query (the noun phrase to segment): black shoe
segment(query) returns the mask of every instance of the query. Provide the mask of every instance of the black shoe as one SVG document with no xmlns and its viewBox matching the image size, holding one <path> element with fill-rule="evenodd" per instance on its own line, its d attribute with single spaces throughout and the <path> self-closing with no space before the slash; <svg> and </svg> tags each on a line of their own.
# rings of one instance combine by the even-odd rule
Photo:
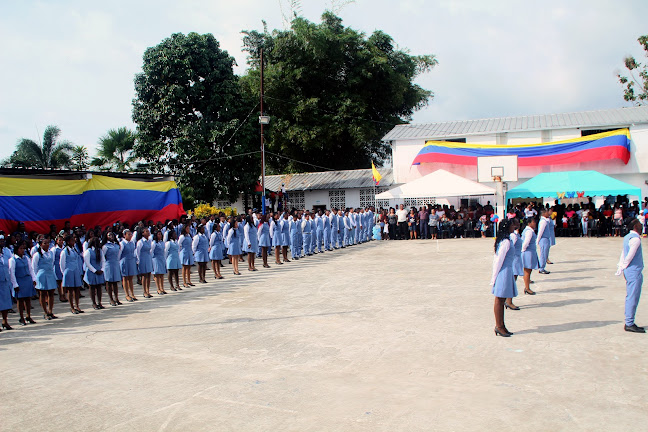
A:
<svg viewBox="0 0 648 432">
<path fill-rule="evenodd" d="M 51 314 L 49 315 L 51 319 L 58 319 L 58 317 L 53 314 Z"/>
<path fill-rule="evenodd" d="M 640 333 L 644 333 L 646 332 L 644 328 L 642 327 L 640 327 L 635 324 L 634 324 L 631 326 L 624 325 L 624 330 L 630 332 Z"/>
<path fill-rule="evenodd" d="M 514 305 L 510 305 L 506 303 L 505 304 L 505 308 L 507 309 L 516 310 L 520 310 L 520 308 Z"/>
<path fill-rule="evenodd" d="M 10 325 L 6 324 L 2 324 L 2 328 L 6 330 L 11 330 L 13 329 Z"/>
<path fill-rule="evenodd" d="M 122 305 L 122 303 L 120 301 L 116 300 L 116 304 L 118 305 Z"/>
<path fill-rule="evenodd" d="M 545 270 L 541 270 L 537 273 L 544 274 L 550 274 L 550 272 Z"/>
<path fill-rule="evenodd" d="M 36 324 L 36 323 L 31 317 L 28 317 L 24 319 L 31 324 Z"/>
<path fill-rule="evenodd" d="M 20 325 L 24 326 L 28 325 L 27 324 L 23 318 L 20 318 L 18 322 L 19 322 Z"/>
<path fill-rule="evenodd" d="M 495 327 L 494 331 L 496 335 L 496 336 L 509 337 L 511 336 L 511 334 L 504 331 L 500 331 L 497 327 Z"/>
</svg>

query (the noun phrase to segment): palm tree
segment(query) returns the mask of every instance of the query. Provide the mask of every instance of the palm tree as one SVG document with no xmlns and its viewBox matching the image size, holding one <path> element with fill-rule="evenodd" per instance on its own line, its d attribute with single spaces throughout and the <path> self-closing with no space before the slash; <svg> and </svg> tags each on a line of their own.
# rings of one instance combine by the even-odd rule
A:
<svg viewBox="0 0 648 432">
<path fill-rule="evenodd" d="M 89 160 L 88 151 L 86 147 L 80 145 L 78 146 L 74 146 L 72 152 L 70 164 L 70 168 L 73 169 L 82 171 L 87 169 Z"/>
<path fill-rule="evenodd" d="M 32 140 L 27 138 L 20 139 L 13 154 L 9 158 L 7 162 L 13 166 L 19 166 L 32 168 L 51 169 L 57 169 L 69 166 L 71 158 L 70 154 L 73 149 L 73 145 L 68 141 L 59 141 L 60 129 L 56 126 L 50 125 L 44 130 L 42 146 Z"/>
<path fill-rule="evenodd" d="M 135 133 L 125 127 L 121 127 L 117 129 L 111 129 L 99 140 L 97 152 L 97 157 L 93 159 L 91 165 L 96 166 L 104 170 L 110 170 L 125 171 L 129 169 L 131 164 L 135 159 L 132 151 L 135 143 Z"/>
</svg>

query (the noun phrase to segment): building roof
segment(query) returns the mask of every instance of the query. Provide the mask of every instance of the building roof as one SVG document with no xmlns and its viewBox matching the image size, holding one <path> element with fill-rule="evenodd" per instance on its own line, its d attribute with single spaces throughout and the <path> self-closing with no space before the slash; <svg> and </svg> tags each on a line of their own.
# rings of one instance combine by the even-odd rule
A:
<svg viewBox="0 0 648 432">
<path fill-rule="evenodd" d="M 355 170 L 329 171 L 265 176 L 265 183 L 266 190 L 275 191 L 279 191 L 283 182 L 287 191 L 324 190 L 340 189 L 363 188 L 374 187 L 372 169 Z M 379 173 L 382 175 L 380 186 L 391 186 L 394 182 L 391 168 L 378 168 Z"/>
<path fill-rule="evenodd" d="M 555 114 L 492 118 L 432 123 L 397 125 L 383 137 L 384 141 L 459 137 L 497 133 L 538 130 L 577 128 L 625 127 L 638 123 L 648 123 L 648 106 L 633 107 Z"/>
<path fill-rule="evenodd" d="M 163 174 L 135 173 L 103 171 L 88 171 L 66 170 L 55 170 L 32 168 L 0 168 L 0 176 L 5 177 L 36 178 L 47 178 L 64 180 L 85 179 L 89 178 L 93 175 L 99 175 L 107 177 L 111 177 L 137 181 L 149 182 L 154 181 L 174 181 L 174 176 Z"/>
</svg>

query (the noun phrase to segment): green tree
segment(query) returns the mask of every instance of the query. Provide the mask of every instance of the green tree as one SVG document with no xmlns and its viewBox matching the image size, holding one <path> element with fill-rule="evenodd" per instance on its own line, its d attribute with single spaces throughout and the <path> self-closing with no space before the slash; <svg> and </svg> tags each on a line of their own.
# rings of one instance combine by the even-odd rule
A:
<svg viewBox="0 0 648 432">
<path fill-rule="evenodd" d="M 48 169 L 57 169 L 69 167 L 71 159 L 71 153 L 73 150 L 73 145 L 68 141 L 59 141 L 60 129 L 56 126 L 51 125 L 46 127 L 43 136 L 43 140 L 41 145 L 30 139 L 26 138 L 20 139 L 13 154 L 8 159 L 4 164 L 16 167 L 22 167 Z"/>
<path fill-rule="evenodd" d="M 70 164 L 69 165 L 71 169 L 82 171 L 88 169 L 89 163 L 89 159 L 87 147 L 79 145 L 72 148 Z"/>
<path fill-rule="evenodd" d="M 636 105 L 643 105 L 648 103 L 648 65 L 639 63 L 633 56 L 629 56 L 624 59 L 625 66 L 628 72 L 628 76 L 622 76 L 620 73 L 616 75 L 623 87 L 624 93 L 624 99 L 629 102 L 632 102 Z M 648 34 L 638 38 L 639 43 L 643 49 L 647 58 L 648 56 Z"/>
<path fill-rule="evenodd" d="M 124 126 L 117 129 L 111 129 L 103 136 L 99 140 L 97 152 L 97 156 L 92 161 L 91 165 L 103 170 L 128 171 L 135 159 L 133 152 L 136 136 L 134 132 Z"/>
<path fill-rule="evenodd" d="M 393 39 L 382 31 L 376 31 L 370 36 L 344 26 L 341 19 L 330 12 L 325 12 L 319 25 L 300 17 L 294 19 L 289 31 L 244 31 L 243 43 L 251 69 L 242 81 L 246 94 L 259 98 L 260 51 L 263 47 L 265 110 L 272 118 L 267 135 L 268 151 L 294 159 L 336 169 L 351 169 L 369 167 L 371 159 L 380 162 L 388 156 L 389 146 L 380 140 L 394 125 L 409 122 L 414 111 L 426 105 L 433 94 L 412 82 L 417 76 L 432 69 L 438 63 L 433 55 L 414 56 L 396 48 Z M 284 171 L 314 171 L 313 167 L 277 158 L 271 155 L 268 160 L 272 167 Z"/>
<path fill-rule="evenodd" d="M 247 106 L 241 94 L 239 82 L 233 71 L 234 58 L 222 49 L 213 35 L 192 33 L 186 35 L 178 33 L 162 41 L 159 45 L 146 49 L 143 60 L 143 71 L 135 76 L 136 98 L 133 102 L 133 119 L 137 126 L 138 138 L 134 148 L 135 154 L 147 163 L 149 171 L 168 172 L 174 174 L 183 190 L 191 190 L 196 201 L 210 202 L 217 198 L 235 200 L 240 192 L 250 188 L 260 173 L 259 155 L 236 156 L 259 150 L 255 124 L 256 116 L 251 116 L 255 104 Z"/>
</svg>

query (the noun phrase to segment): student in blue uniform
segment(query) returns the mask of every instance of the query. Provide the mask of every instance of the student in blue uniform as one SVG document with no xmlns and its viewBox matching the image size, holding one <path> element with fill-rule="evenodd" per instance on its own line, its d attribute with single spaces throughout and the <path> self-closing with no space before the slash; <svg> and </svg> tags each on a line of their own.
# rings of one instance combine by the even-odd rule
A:
<svg viewBox="0 0 648 432">
<path fill-rule="evenodd" d="M 182 265 L 183 285 L 186 288 L 190 286 L 196 286 L 191 283 L 191 268 L 194 263 L 194 256 L 192 248 L 192 238 L 190 232 L 190 226 L 188 224 L 183 226 L 181 235 L 178 240 L 179 252 L 180 260 Z"/>
<path fill-rule="evenodd" d="M 331 251 L 331 214 L 329 210 L 326 210 L 325 214 L 322 217 L 322 232 L 323 250 L 327 251 Z"/>
<path fill-rule="evenodd" d="M 167 294 L 164 288 L 164 278 L 167 273 L 166 261 L 164 236 L 161 230 L 157 230 L 154 235 L 154 239 L 151 246 L 151 252 L 153 264 L 153 271 L 157 292 L 159 295 L 163 295 Z"/>
<path fill-rule="evenodd" d="M 510 235 L 511 244 L 514 247 L 513 272 L 515 280 L 517 281 L 518 276 L 524 276 L 524 269 L 522 263 L 522 240 L 519 233 L 520 223 L 517 217 L 509 220 L 513 231 Z M 521 309 L 512 303 L 512 298 L 506 298 L 505 308 L 513 310 L 518 310 Z"/>
<path fill-rule="evenodd" d="M 143 297 L 148 298 L 152 298 L 150 291 L 151 274 L 153 270 L 153 265 L 151 253 L 151 249 L 152 241 L 150 237 L 150 232 L 148 228 L 143 228 L 141 232 L 141 237 L 136 244 L 136 255 L 138 267 L 138 272 L 141 278 L 143 291 Z"/>
<path fill-rule="evenodd" d="M 176 239 L 177 235 L 175 230 L 169 232 L 165 244 L 165 249 L 166 265 L 168 273 L 168 278 L 170 285 L 172 291 L 183 290 L 179 285 L 179 271 L 182 267 L 182 266 L 179 254 L 179 246 Z"/>
<path fill-rule="evenodd" d="M 290 244 L 292 260 L 298 260 L 299 258 L 300 238 L 299 240 L 298 226 L 300 223 L 295 217 L 289 222 L 291 246 Z"/>
<path fill-rule="evenodd" d="M 344 236 L 343 247 L 347 247 L 353 245 L 353 224 L 351 218 L 350 212 L 346 211 L 344 214 L 343 222 L 344 220 Z"/>
<path fill-rule="evenodd" d="M 269 232 L 271 240 L 272 246 L 274 249 L 275 260 L 275 264 L 282 265 L 281 258 L 282 237 L 281 233 L 280 222 L 280 215 L 277 211 L 276 213 L 274 213 L 272 218 L 269 219 Z"/>
<path fill-rule="evenodd" d="M 129 302 L 133 302 L 138 300 L 134 294 L 133 277 L 137 275 L 137 259 L 135 254 L 136 242 L 132 232 L 127 229 L 123 231 L 123 237 L 120 243 L 121 247 L 120 264 L 120 269 L 122 277 L 122 285 L 125 292 L 126 300 Z"/>
<path fill-rule="evenodd" d="M 42 308 L 44 319 L 49 320 L 57 318 L 53 313 L 54 296 L 57 286 L 54 264 L 54 251 L 50 249 L 50 242 L 48 238 L 43 237 L 35 252 L 32 257 L 32 267 L 36 277 L 36 287 L 39 297 L 39 302 Z"/>
<path fill-rule="evenodd" d="M 513 333 L 509 332 L 505 326 L 504 317 L 504 307 L 506 298 L 516 297 L 517 293 L 516 282 L 514 277 L 513 264 L 515 253 L 515 248 L 509 236 L 513 233 L 514 225 L 505 219 L 500 223 L 494 247 L 495 251 L 495 256 L 491 281 L 492 289 L 492 293 L 495 297 L 494 306 L 494 312 L 496 325 L 494 331 L 496 336 L 510 337 Z"/>
<path fill-rule="evenodd" d="M 118 300 L 118 284 L 122 279 L 120 264 L 121 252 L 121 246 L 117 241 L 116 236 L 114 232 L 108 232 L 105 237 L 104 243 L 102 247 L 102 251 L 104 256 L 104 264 L 103 268 L 104 274 L 104 278 L 106 285 L 106 290 L 109 296 L 110 305 L 115 306 L 123 304 Z"/>
<path fill-rule="evenodd" d="M 212 226 L 213 230 L 210 237 L 209 246 L 209 258 L 210 258 L 215 279 L 223 279 L 220 270 L 221 265 L 221 261 L 224 257 L 223 250 L 223 238 L 221 230 L 221 225 L 217 223 Z"/>
<path fill-rule="evenodd" d="M 539 274 L 550 274 L 550 272 L 546 270 L 546 266 L 549 254 L 549 250 L 551 246 L 551 236 L 550 232 L 551 228 L 550 215 L 551 210 L 544 208 L 542 214 L 538 227 L 538 231 L 537 235 L 539 250 L 538 258 L 539 262 Z"/>
<path fill-rule="evenodd" d="M 284 212 L 280 222 L 281 241 L 283 262 L 291 262 L 288 258 L 288 248 L 290 245 L 291 236 L 290 229 L 289 213 Z"/>
<path fill-rule="evenodd" d="M 57 235 L 55 238 L 55 245 L 53 249 L 54 255 L 54 268 L 57 285 L 58 294 L 60 302 L 67 302 L 65 291 L 62 286 L 62 272 L 60 268 L 60 255 L 64 248 L 65 247 L 63 237 L 62 235 Z"/>
<path fill-rule="evenodd" d="M 224 213 L 221 213 L 219 217 L 220 219 L 221 234 L 223 239 L 223 260 L 227 259 L 227 249 L 226 240 L 229 228 L 229 224 Z M 221 262 L 221 266 L 223 266 L 225 262 Z"/>
<path fill-rule="evenodd" d="M 238 219 L 234 217 L 230 217 L 229 223 L 230 227 L 227 238 L 228 249 L 227 252 L 231 260 L 233 267 L 233 273 L 236 275 L 240 275 L 239 268 L 238 270 L 239 259 L 242 252 L 240 247 L 239 236 L 240 236 L 239 225 Z"/>
<path fill-rule="evenodd" d="M 262 260 L 264 268 L 271 268 L 268 264 L 268 251 L 272 245 L 272 240 L 270 236 L 270 226 L 267 215 L 261 215 L 257 231 L 258 239 L 258 244 L 261 249 Z"/>
<path fill-rule="evenodd" d="M 246 218 L 246 222 L 243 231 L 244 237 L 243 248 L 243 252 L 247 252 L 248 271 L 257 271 L 255 264 L 255 256 L 258 249 L 258 242 L 257 229 L 254 224 L 253 217 L 249 214 Z"/>
<path fill-rule="evenodd" d="M 0 248 L 0 311 L 2 318 L 2 328 L 8 330 L 14 329 L 8 324 L 8 316 L 9 310 L 11 310 L 13 306 L 12 297 L 12 293 L 13 289 L 9 269 L 9 258 L 6 257 L 4 251 L 3 252 L 4 244 Z M 0 234 L 0 241 L 4 242 L 4 235 Z"/>
<path fill-rule="evenodd" d="M 205 226 L 201 224 L 197 228 L 196 234 L 192 241 L 192 249 L 195 261 L 198 267 L 198 272 L 199 282 L 203 283 L 207 283 L 206 276 L 207 265 L 209 261 L 209 239 L 205 234 Z"/>
<path fill-rule="evenodd" d="M 641 242 L 642 224 L 638 219 L 633 219 L 628 223 L 629 233 L 623 238 L 623 246 L 616 275 L 623 273 L 626 283 L 625 316 L 624 330 L 630 332 L 641 333 L 645 333 L 645 328 L 635 325 L 635 316 L 641 294 L 643 278 L 642 272 L 644 265 Z"/>
<path fill-rule="evenodd" d="M 26 253 L 27 243 L 23 240 L 19 240 L 14 247 L 14 252 L 13 256 L 9 262 L 9 270 L 11 281 L 17 300 L 20 317 L 19 322 L 22 325 L 35 322 L 31 317 L 31 297 L 35 295 L 36 278 L 32 268 L 31 261 Z"/>
<path fill-rule="evenodd" d="M 530 283 L 532 270 L 538 268 L 538 257 L 536 249 L 536 236 L 535 229 L 537 225 L 536 219 L 530 216 L 526 221 L 526 226 L 522 234 L 522 264 L 524 268 L 524 283 L 525 287 L 524 290 L 525 294 L 535 295 L 535 292 L 530 289 Z"/>
<path fill-rule="evenodd" d="M 106 308 L 102 304 L 102 286 L 105 282 L 103 271 L 105 260 L 101 246 L 100 238 L 96 237 L 92 237 L 89 242 L 88 247 L 83 254 L 83 258 L 85 267 L 84 281 L 90 286 L 90 293 L 93 309 L 98 310 Z"/>
<path fill-rule="evenodd" d="M 554 219 L 552 218 L 552 214 L 554 214 L 552 210 L 550 210 L 549 213 L 549 219 L 550 227 L 549 225 L 550 243 L 550 248 L 554 246 L 555 246 L 556 242 L 555 241 L 555 228 L 556 224 Z M 547 264 L 553 264 L 553 263 L 549 258 L 549 251 L 547 254 Z"/>
<path fill-rule="evenodd" d="M 67 234 L 64 238 L 66 246 L 62 252 L 60 258 L 60 266 L 63 274 L 62 285 L 66 290 L 71 312 L 74 314 L 84 313 L 79 306 L 80 291 L 82 285 L 81 270 L 82 266 L 81 263 L 82 259 L 75 247 L 76 240 L 74 235 Z"/>
<path fill-rule="evenodd" d="M 312 247 L 312 238 L 313 232 L 312 221 L 309 213 L 307 211 L 304 215 L 304 218 L 301 224 L 303 235 L 303 246 L 305 256 L 310 256 L 313 254 Z"/>
</svg>

